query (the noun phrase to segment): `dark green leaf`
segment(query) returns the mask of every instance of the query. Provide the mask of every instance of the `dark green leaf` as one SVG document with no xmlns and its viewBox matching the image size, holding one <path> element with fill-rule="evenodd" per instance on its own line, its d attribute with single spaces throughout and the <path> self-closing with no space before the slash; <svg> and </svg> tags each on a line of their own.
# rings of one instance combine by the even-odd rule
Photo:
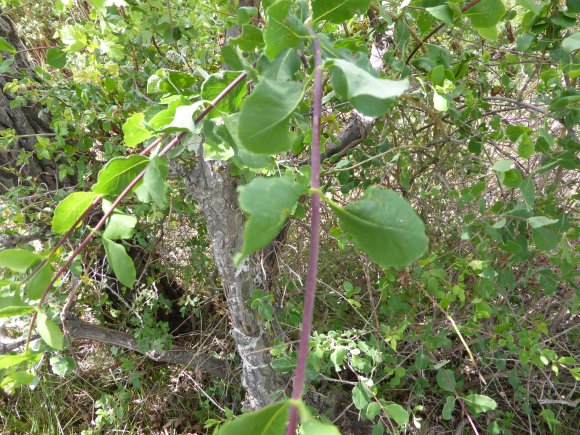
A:
<svg viewBox="0 0 580 435">
<path fill-rule="evenodd" d="M 124 246 L 107 239 L 103 238 L 103 242 L 108 261 L 115 275 L 120 282 L 127 287 L 132 288 L 136 279 L 136 272 L 134 264 L 131 258 L 127 253 Z"/>
<path fill-rule="evenodd" d="M 50 346 L 58 350 L 62 350 L 64 347 L 64 336 L 61 330 L 57 324 L 53 321 L 49 319 L 43 312 L 39 312 L 37 318 L 37 329 L 42 339 Z"/>
<path fill-rule="evenodd" d="M 287 49 L 278 55 L 275 60 L 271 61 L 265 56 L 260 57 L 258 64 L 258 67 L 264 77 L 274 81 L 286 81 L 293 80 L 296 72 L 300 69 L 301 63 L 300 59 L 295 49 Z"/>
<path fill-rule="evenodd" d="M 343 208 L 332 202 L 328 203 L 339 219 L 341 228 L 352 237 L 356 248 L 365 251 L 375 262 L 384 267 L 391 266 L 405 266 L 413 262 L 424 253 L 428 245 L 428 239 L 425 233 L 424 225 L 411 206 L 394 191 L 370 187 L 362 199 Z"/>
<path fill-rule="evenodd" d="M 355 14 L 363 15 L 367 12 L 370 6 L 370 0 L 312 0 L 312 9 L 314 21 L 318 21 L 327 20 L 339 24 L 354 17 Z"/>
<path fill-rule="evenodd" d="M 258 411 L 242 415 L 227 423 L 219 429 L 218 435 L 239 435 L 248 434 L 255 435 L 265 435 L 284 434 L 285 429 L 288 417 L 288 413 L 290 405 L 288 401 L 281 401 L 270 405 Z"/>
<path fill-rule="evenodd" d="M 57 48 L 49 48 L 46 53 L 46 59 L 48 64 L 52 67 L 56 69 L 60 69 L 66 67 L 67 59 L 66 54 L 64 51 Z"/>
<path fill-rule="evenodd" d="M 547 228 L 539 227 L 541 228 L 532 228 L 532 239 L 537 248 L 542 251 L 550 251 L 556 248 L 560 239 L 559 235 L 553 231 Z"/>
<path fill-rule="evenodd" d="M 290 12 L 290 8 L 293 4 L 293 0 L 280 0 L 268 7 L 266 13 L 268 19 L 263 35 L 266 48 L 265 52 L 270 60 L 274 60 L 281 51 L 288 48 L 294 48 L 300 46 L 305 38 L 309 36 L 308 31 L 303 22 Z"/>
<path fill-rule="evenodd" d="M 408 80 L 395 81 L 376 77 L 376 72 L 373 74 L 350 61 L 339 59 L 331 59 L 326 62 L 325 66 L 331 68 L 331 78 L 332 84 L 335 90 L 340 97 L 346 99 L 358 110 L 365 115 L 378 117 L 383 115 L 391 106 L 391 102 L 389 99 L 399 96 L 409 87 Z"/>
<path fill-rule="evenodd" d="M 242 251 L 236 255 L 235 260 L 237 264 L 246 256 L 266 246 L 279 232 L 300 197 L 306 190 L 304 186 L 287 177 L 279 177 L 271 178 L 257 177 L 248 184 L 238 187 L 240 208 L 249 216 L 244 229 L 244 243 Z"/>
<path fill-rule="evenodd" d="M 242 27 L 242 32 L 240 36 L 236 38 L 230 40 L 230 44 L 239 46 L 242 50 L 248 52 L 252 51 L 256 48 L 263 46 L 264 42 L 263 35 L 261 30 L 255 26 L 247 24 Z"/>
<path fill-rule="evenodd" d="M 502 19 L 505 13 L 505 7 L 502 0 L 482 0 L 462 13 L 469 18 L 473 27 L 479 28 L 477 27 L 488 28 L 494 26 Z"/>
<path fill-rule="evenodd" d="M 51 265 L 47 263 L 26 283 L 26 294 L 29 299 L 34 300 L 39 299 L 42 295 L 51 281 L 53 276 L 53 273 Z"/>
<path fill-rule="evenodd" d="M 6 249 L 1 251 L 0 252 L 0 267 L 4 267 L 18 273 L 24 273 L 34 264 L 42 259 L 41 256 L 31 251 L 23 249 Z"/>
<path fill-rule="evenodd" d="M 111 159 L 99 172 L 97 183 L 92 188 L 93 192 L 104 195 L 119 195 L 128 186 L 130 182 L 146 168 L 150 160 L 144 156 L 134 155 L 127 157 L 119 157 Z"/>
<path fill-rule="evenodd" d="M 289 118 L 303 98 L 303 87 L 300 83 L 284 81 L 280 82 L 269 80 L 264 80 L 257 85 L 253 92 L 244 103 L 240 114 L 238 135 L 245 148 L 255 153 L 268 154 L 273 154 L 289 150 L 293 146 L 289 132 Z"/>
<path fill-rule="evenodd" d="M 453 371 L 448 369 L 440 369 L 437 374 L 436 377 L 438 385 L 445 391 L 454 392 L 456 383 Z"/>
<path fill-rule="evenodd" d="M 52 231 L 56 233 L 64 233 L 71 229 L 80 216 L 89 208 L 98 195 L 94 192 L 73 192 L 60 202 L 54 211 L 52 222 Z"/>
<path fill-rule="evenodd" d="M 448 396 L 446 399 L 445 405 L 443 406 L 442 417 L 445 420 L 449 420 L 452 418 L 452 414 L 455 408 L 456 402 L 456 398 L 453 396 Z"/>
<path fill-rule="evenodd" d="M 234 80 L 239 76 L 240 72 L 228 71 L 224 71 L 210 75 L 204 82 L 201 89 L 201 96 L 204 100 L 211 101 L 216 97 Z M 247 80 L 245 79 L 228 93 L 225 98 L 221 100 L 215 108 L 208 116 L 215 117 L 219 116 L 221 112 L 231 113 L 237 110 L 241 104 L 243 98 L 247 92 Z"/>
<path fill-rule="evenodd" d="M 263 154 L 258 154 L 250 151 L 244 147 L 238 136 L 239 126 L 239 113 L 228 115 L 222 115 L 223 127 L 221 134 L 226 143 L 234 150 L 234 160 L 238 165 L 247 167 L 254 170 L 261 171 L 265 168 L 272 167 L 273 159 L 271 156 Z"/>
</svg>

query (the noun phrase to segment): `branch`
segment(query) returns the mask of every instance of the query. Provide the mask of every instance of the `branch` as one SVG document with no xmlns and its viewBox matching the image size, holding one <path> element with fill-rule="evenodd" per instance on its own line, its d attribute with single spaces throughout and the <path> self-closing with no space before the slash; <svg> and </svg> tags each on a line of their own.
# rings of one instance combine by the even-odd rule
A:
<svg viewBox="0 0 580 435">
<path fill-rule="evenodd" d="M 69 316 L 65 321 L 64 326 L 69 334 L 74 338 L 81 338 L 93 340 L 133 351 L 144 355 L 148 358 L 155 361 L 178 365 L 199 370 L 205 373 L 222 378 L 226 378 L 228 373 L 228 366 L 226 362 L 218 359 L 210 355 L 183 348 L 176 347 L 170 350 L 145 352 L 140 349 L 136 339 L 131 335 L 127 333 L 86 323 L 74 316 Z"/>
</svg>

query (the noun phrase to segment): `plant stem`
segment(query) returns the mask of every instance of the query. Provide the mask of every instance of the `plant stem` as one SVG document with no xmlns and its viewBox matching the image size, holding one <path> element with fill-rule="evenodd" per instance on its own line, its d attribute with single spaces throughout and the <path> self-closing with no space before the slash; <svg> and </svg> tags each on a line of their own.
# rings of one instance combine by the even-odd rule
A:
<svg viewBox="0 0 580 435">
<path fill-rule="evenodd" d="M 313 30 L 309 27 L 309 32 L 313 37 L 312 41 L 314 56 L 314 86 L 311 154 L 311 189 L 315 190 L 311 196 L 311 209 L 310 249 L 303 310 L 302 325 L 297 364 L 294 380 L 292 400 L 301 400 L 304 385 L 310 334 L 311 333 L 317 274 L 320 232 L 320 194 L 318 190 L 320 186 L 320 139 L 322 104 L 322 65 L 320 44 Z M 286 435 L 295 435 L 298 421 L 298 409 L 293 405 L 290 410 L 289 420 Z"/>
</svg>

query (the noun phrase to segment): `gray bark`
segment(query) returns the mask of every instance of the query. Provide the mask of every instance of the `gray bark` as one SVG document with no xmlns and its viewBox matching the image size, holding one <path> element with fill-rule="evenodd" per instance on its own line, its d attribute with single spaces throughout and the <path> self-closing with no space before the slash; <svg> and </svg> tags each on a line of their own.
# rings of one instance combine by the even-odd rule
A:
<svg viewBox="0 0 580 435">
<path fill-rule="evenodd" d="M 231 319 L 232 335 L 235 341 L 237 350 L 242 362 L 242 383 L 246 392 L 245 408 L 254 409 L 263 407 L 276 399 L 275 395 L 284 385 L 281 379 L 271 367 L 269 349 L 272 345 L 273 335 L 266 330 L 264 321 L 259 318 L 257 311 L 248 307 L 247 303 L 253 290 L 262 286 L 262 275 L 257 265 L 250 260 L 237 270 L 232 259 L 234 255 L 242 250 L 244 218 L 237 201 L 237 181 L 230 173 L 229 169 L 225 163 L 212 161 L 205 162 L 201 157 L 195 170 L 182 170 L 182 176 L 187 189 L 197 201 L 206 219 L 208 233 L 212 239 L 211 244 L 213 255 L 221 280 Z"/>
<path fill-rule="evenodd" d="M 4 90 L 5 85 L 18 77 L 3 72 L 0 76 L 0 87 L 2 91 L 0 95 L 0 130 L 13 129 L 16 135 L 27 135 L 28 137 L 19 139 L 8 149 L 0 149 L 0 195 L 12 187 L 23 182 L 25 177 L 31 177 L 31 182 L 35 184 L 43 184 L 49 191 L 58 186 L 58 178 L 56 165 L 50 160 L 39 160 L 34 153 L 34 146 L 37 141 L 33 135 L 51 132 L 48 123 L 39 117 L 40 108 L 36 105 L 28 106 L 12 109 L 9 104 L 15 99 Z M 16 31 L 15 24 L 0 10 L 0 36 L 6 39 L 18 52 L 15 56 L 13 66 L 17 75 L 21 73 L 34 75 L 32 65 L 26 56 L 25 48 Z M 17 160 L 21 150 L 25 150 L 32 153 L 31 157 L 23 164 L 17 166 Z"/>
</svg>

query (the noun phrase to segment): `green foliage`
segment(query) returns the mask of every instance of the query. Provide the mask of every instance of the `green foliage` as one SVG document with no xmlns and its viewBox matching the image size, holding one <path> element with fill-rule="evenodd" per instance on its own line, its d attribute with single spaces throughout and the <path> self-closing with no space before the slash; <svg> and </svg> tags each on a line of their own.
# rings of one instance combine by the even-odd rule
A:
<svg viewBox="0 0 580 435">
<path fill-rule="evenodd" d="M 52 222 L 52 231 L 56 233 L 64 233 L 70 230 L 91 205 L 98 195 L 94 192 L 73 192 L 60 202 L 54 211 Z"/>
<path fill-rule="evenodd" d="M 222 426 L 219 431 L 219 435 L 234 435 L 247 433 L 264 435 L 269 434 L 284 434 L 288 418 L 288 414 L 290 405 L 290 401 L 279 401 L 256 412 L 243 415 Z"/>
<path fill-rule="evenodd" d="M 422 222 L 409 204 L 393 191 L 374 188 L 369 188 L 361 200 L 343 207 L 329 201 L 330 206 L 338 218 L 342 229 L 351 236 L 356 247 L 364 251 L 381 266 L 404 266 L 410 264 L 426 251 L 428 243 Z"/>
</svg>

